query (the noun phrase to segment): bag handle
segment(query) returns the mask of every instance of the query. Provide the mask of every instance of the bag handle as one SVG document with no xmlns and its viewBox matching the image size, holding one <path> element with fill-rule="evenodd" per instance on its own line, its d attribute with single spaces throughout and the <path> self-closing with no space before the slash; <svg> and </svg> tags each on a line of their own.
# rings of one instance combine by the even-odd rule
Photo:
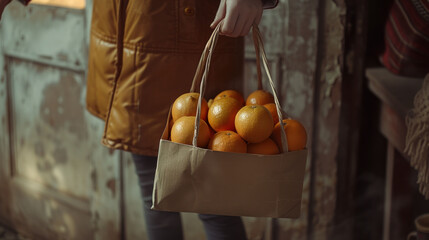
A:
<svg viewBox="0 0 429 240">
<path fill-rule="evenodd" d="M 252 31 L 253 39 L 255 51 L 256 59 L 257 76 L 258 80 L 258 85 L 257 89 L 260 90 L 264 89 L 263 88 L 262 81 L 262 77 L 261 62 L 260 60 L 261 56 L 260 49 L 259 49 L 261 44 L 262 45 L 263 48 L 262 40 L 263 39 L 258 37 L 260 37 L 260 33 L 258 28 L 257 25 L 255 25 L 257 30 L 256 32 L 253 27 Z M 260 45 L 259 43 L 260 41 L 261 43 Z M 270 75 L 270 73 L 267 74 Z"/>
<path fill-rule="evenodd" d="M 194 76 L 191 87 L 190 92 L 197 92 L 198 84 L 200 83 L 200 79 L 202 79 L 202 77 L 204 69 L 208 55 L 208 51 L 206 50 L 210 49 L 211 44 L 212 44 L 216 29 L 215 29 L 209 39 L 201 56 L 199 63 L 197 67 L 196 73 Z M 257 76 L 258 80 L 258 85 L 257 89 L 259 90 L 263 89 L 262 82 L 262 74 L 260 56 L 259 44 L 256 43 L 260 40 L 258 40 L 258 34 L 261 34 L 254 31 L 252 31 L 253 33 L 253 38 L 256 57 Z M 221 21 L 217 26 L 221 25 Z"/>
<path fill-rule="evenodd" d="M 198 86 L 196 85 L 200 84 L 201 80 L 203 76 L 206 64 L 206 61 L 208 57 L 208 53 L 214 38 L 218 34 L 215 34 L 217 29 L 218 32 L 220 30 L 217 28 L 215 28 L 206 45 L 200 58 L 200 60 L 196 70 L 196 72 L 193 79 L 192 84 L 190 91 L 191 92 L 198 92 Z M 217 25 L 220 26 L 220 23 Z"/>
<path fill-rule="evenodd" d="M 200 79 L 200 92 L 198 101 L 198 105 L 196 115 L 194 131 L 193 146 L 196 147 L 199 133 L 199 126 L 201 115 L 201 104 L 203 96 L 204 96 L 207 78 L 210 67 L 211 60 L 215 45 L 216 45 L 220 30 L 220 26 L 224 23 L 221 21 L 216 27 L 208 41 L 200 59 L 193 81 L 191 89 L 191 92 L 196 92 L 196 86 Z M 262 55 L 262 62 L 270 84 L 274 98 L 279 119 L 280 119 L 281 131 L 282 148 L 283 152 L 288 152 L 287 138 L 285 133 L 282 113 L 276 90 L 269 70 L 267 57 L 264 48 L 261 35 L 257 25 L 253 24 L 252 28 L 254 44 L 257 57 L 256 60 L 258 67 L 258 89 L 262 89 L 262 76 L 260 64 L 260 59 Z"/>
</svg>

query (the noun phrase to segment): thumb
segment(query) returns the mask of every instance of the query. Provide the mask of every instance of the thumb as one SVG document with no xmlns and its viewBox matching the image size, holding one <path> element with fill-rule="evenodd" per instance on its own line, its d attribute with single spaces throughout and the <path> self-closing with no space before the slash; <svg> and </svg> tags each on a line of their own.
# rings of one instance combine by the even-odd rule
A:
<svg viewBox="0 0 429 240">
<path fill-rule="evenodd" d="M 216 14 L 214 21 L 212 22 L 210 26 L 211 28 L 215 28 L 219 23 L 222 19 L 224 19 L 226 11 L 226 4 L 225 0 L 221 0 L 220 3 L 219 7 Z"/>
</svg>

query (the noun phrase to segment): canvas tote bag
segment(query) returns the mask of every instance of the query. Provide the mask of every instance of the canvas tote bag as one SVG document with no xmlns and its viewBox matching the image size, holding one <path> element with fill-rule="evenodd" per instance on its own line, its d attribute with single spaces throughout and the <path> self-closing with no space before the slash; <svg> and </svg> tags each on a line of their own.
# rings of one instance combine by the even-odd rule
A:
<svg viewBox="0 0 429 240">
<path fill-rule="evenodd" d="M 220 152 L 196 147 L 199 124 L 195 125 L 193 145 L 180 144 L 169 141 L 169 125 L 171 120 L 170 113 L 160 144 L 154 184 L 152 209 L 165 211 L 188 212 L 222 215 L 285 218 L 298 218 L 300 215 L 303 184 L 307 155 L 307 149 L 291 152 L 287 152 L 287 139 L 284 131 L 282 131 L 283 148 L 285 152 L 275 155 L 265 155 L 238 153 Z M 195 90 L 200 80 L 200 95 L 196 117 L 196 123 L 200 121 L 200 110 L 211 58 L 219 32 L 219 24 L 211 36 L 201 57 L 199 66 L 196 72 L 191 92 Z M 282 113 L 272 79 L 267 64 L 267 59 L 262 43 L 262 39 L 257 26 L 253 26 L 254 42 L 257 56 L 258 74 L 260 78 L 260 53 L 268 77 L 279 115 L 279 119 L 282 119 Z"/>
</svg>

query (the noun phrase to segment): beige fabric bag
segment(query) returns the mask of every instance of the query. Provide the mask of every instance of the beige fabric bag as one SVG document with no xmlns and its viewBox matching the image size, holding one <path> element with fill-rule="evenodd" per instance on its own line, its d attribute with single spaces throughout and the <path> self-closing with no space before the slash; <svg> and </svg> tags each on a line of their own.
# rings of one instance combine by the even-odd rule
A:
<svg viewBox="0 0 429 240">
<path fill-rule="evenodd" d="M 307 155 L 307 149 L 287 153 L 287 140 L 284 131 L 282 132 L 283 148 L 286 152 L 276 155 L 265 155 L 221 152 L 195 147 L 200 124 L 196 124 L 193 146 L 175 143 L 168 140 L 169 118 L 160 145 L 153 194 L 153 204 L 152 209 L 156 210 L 239 216 L 268 217 L 283 218 L 296 218 L 300 216 L 302 192 Z M 219 24 L 206 46 L 196 73 L 191 91 L 196 89 L 197 82 L 201 79 L 199 105 L 196 116 L 196 123 L 199 122 L 201 101 L 204 94 L 206 81 L 212 53 L 219 33 Z M 279 114 L 279 118 L 282 119 L 279 103 L 267 65 L 267 60 L 258 28 L 254 25 L 253 34 L 257 57 L 262 52 L 262 60 L 269 79 Z M 258 68 L 259 77 L 261 72 Z"/>
</svg>

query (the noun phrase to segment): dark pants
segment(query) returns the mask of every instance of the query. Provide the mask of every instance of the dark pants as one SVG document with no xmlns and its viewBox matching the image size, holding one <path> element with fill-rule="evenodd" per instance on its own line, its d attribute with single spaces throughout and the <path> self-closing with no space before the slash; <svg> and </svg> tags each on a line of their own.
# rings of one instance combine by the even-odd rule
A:
<svg viewBox="0 0 429 240">
<path fill-rule="evenodd" d="M 170 212 L 151 210 L 152 202 L 152 195 L 157 158 L 153 157 L 133 154 L 133 158 L 136 170 L 139 180 L 139 184 L 143 201 L 144 215 L 146 223 L 146 227 L 149 240 L 179 240 L 183 239 L 182 225 L 180 215 L 178 212 Z M 207 240 L 245 240 L 246 236 L 244 226 L 241 217 L 212 215 L 204 214 L 199 214 L 199 217 L 202 221 L 206 232 Z"/>
</svg>

